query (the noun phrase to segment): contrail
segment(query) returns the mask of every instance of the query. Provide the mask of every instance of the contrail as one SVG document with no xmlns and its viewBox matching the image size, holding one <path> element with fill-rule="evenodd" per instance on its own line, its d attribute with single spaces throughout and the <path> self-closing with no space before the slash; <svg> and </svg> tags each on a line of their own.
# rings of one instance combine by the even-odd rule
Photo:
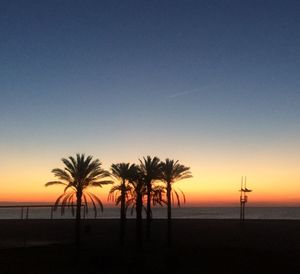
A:
<svg viewBox="0 0 300 274">
<path fill-rule="evenodd" d="M 186 95 L 197 92 L 198 89 L 194 89 L 190 90 L 184 91 L 181 92 L 172 94 L 167 97 L 169 98 L 174 98 Z"/>
<path fill-rule="evenodd" d="M 195 88 L 193 89 L 180 92 L 169 95 L 168 94 L 168 98 L 172 99 L 178 97 L 185 96 L 191 94 L 200 92 L 209 88 L 214 88 L 218 87 L 222 85 L 222 83 L 217 83 L 219 84 L 213 84 L 204 86 L 197 88 Z"/>
</svg>

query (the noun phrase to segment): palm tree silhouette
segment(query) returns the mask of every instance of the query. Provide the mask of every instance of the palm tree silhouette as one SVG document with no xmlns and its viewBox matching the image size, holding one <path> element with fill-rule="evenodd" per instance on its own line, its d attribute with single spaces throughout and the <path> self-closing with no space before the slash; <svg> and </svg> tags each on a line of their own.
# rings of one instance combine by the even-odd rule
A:
<svg viewBox="0 0 300 274">
<path fill-rule="evenodd" d="M 162 180 L 166 185 L 167 197 L 167 236 L 168 246 L 171 246 L 172 233 L 171 222 L 171 205 L 172 197 L 175 194 L 177 201 L 178 206 L 180 206 L 180 197 L 177 191 L 173 189 L 172 190 L 172 185 L 177 181 L 184 179 L 191 178 L 192 176 L 190 170 L 190 168 L 180 164 L 178 160 L 176 161 L 168 159 L 166 159 L 165 162 L 161 162 Z M 183 192 L 180 189 L 180 191 L 183 196 L 185 202 L 185 197 Z"/>
<path fill-rule="evenodd" d="M 140 163 L 140 169 L 142 173 L 144 184 L 145 182 L 146 188 L 147 204 L 146 215 L 147 225 L 146 236 L 147 240 L 149 240 L 151 236 L 151 224 L 152 216 L 151 205 L 151 201 L 152 185 L 155 180 L 160 180 L 161 178 L 161 165 L 160 160 L 158 157 L 154 157 L 153 159 L 149 156 L 145 157 L 147 158 L 143 157 L 143 161 L 139 159 Z"/>
<path fill-rule="evenodd" d="M 60 180 L 56 181 L 51 181 L 45 184 L 45 186 L 57 185 L 61 185 L 65 186 L 63 194 L 57 198 L 54 209 L 56 210 L 57 206 L 61 201 L 63 211 L 65 205 L 71 205 L 73 209 L 73 202 L 75 197 L 76 203 L 76 211 L 75 234 L 75 239 L 76 245 L 78 248 L 80 241 L 81 211 L 82 203 L 82 198 L 86 209 L 88 208 L 88 199 L 92 202 L 94 211 L 96 217 L 97 211 L 96 203 L 99 204 L 101 211 L 103 211 L 103 206 L 101 200 L 94 194 L 87 191 L 87 187 L 101 187 L 105 185 L 113 183 L 112 181 L 107 179 L 111 174 L 101 168 L 101 162 L 97 159 L 93 161 L 92 156 L 86 156 L 83 154 L 76 154 L 76 158 L 71 156 L 67 158 L 61 158 L 64 165 L 64 169 L 56 168 L 52 170 L 52 174 Z"/>
<path fill-rule="evenodd" d="M 109 193 L 108 199 L 114 201 L 115 201 L 116 205 L 120 205 L 120 241 L 121 245 L 124 245 L 125 232 L 126 212 L 127 208 L 126 203 L 129 197 L 128 196 L 131 190 L 131 186 L 127 183 L 131 180 L 132 170 L 135 166 L 134 164 L 130 165 L 129 163 L 119 163 L 117 164 L 112 164 L 111 167 L 111 172 L 112 174 L 116 179 L 119 183 L 118 185 L 114 185 L 111 189 Z"/>
<path fill-rule="evenodd" d="M 143 174 L 138 166 L 134 166 L 131 170 L 131 179 L 129 179 L 129 183 L 128 187 L 129 189 L 131 185 L 130 197 L 127 201 L 127 207 L 131 205 L 131 213 L 132 215 L 134 208 L 136 212 L 136 235 L 137 247 L 139 250 L 142 249 L 142 211 L 144 208 L 147 214 L 147 209 L 144 205 L 144 197 L 147 196 L 147 189 L 144 178 L 144 174 Z M 151 202 L 154 206 L 158 204 L 162 206 L 162 205 L 166 203 L 163 198 L 163 196 L 165 193 L 165 188 L 160 185 L 155 185 L 157 186 L 152 186 L 151 190 L 150 199 Z"/>
<path fill-rule="evenodd" d="M 132 165 L 130 171 L 130 176 L 129 183 L 131 187 L 130 196 L 130 197 L 127 202 L 127 206 L 132 206 L 132 210 L 131 213 L 133 213 L 133 209 L 135 208 L 136 214 L 136 246 L 139 251 L 143 249 L 143 245 L 142 224 L 142 218 L 143 202 L 143 198 L 146 193 L 146 187 L 145 182 L 140 169 L 138 165 Z"/>
</svg>

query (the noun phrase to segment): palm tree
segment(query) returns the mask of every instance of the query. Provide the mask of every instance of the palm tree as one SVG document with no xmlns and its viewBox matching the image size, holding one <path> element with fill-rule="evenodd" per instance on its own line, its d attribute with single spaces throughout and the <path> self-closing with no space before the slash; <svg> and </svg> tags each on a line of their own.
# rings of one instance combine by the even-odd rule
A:
<svg viewBox="0 0 300 274">
<path fill-rule="evenodd" d="M 140 167 L 145 185 L 146 185 L 147 205 L 146 213 L 147 215 L 147 228 L 146 232 L 147 240 L 149 240 L 151 235 L 151 222 L 152 216 L 151 205 L 151 201 L 152 185 L 155 180 L 160 180 L 161 178 L 161 165 L 160 160 L 158 157 L 154 157 L 153 159 L 149 156 L 145 157 L 147 158 L 143 157 L 143 161 L 139 160 L 140 162 Z"/>
<path fill-rule="evenodd" d="M 177 181 L 184 179 L 191 178 L 192 176 L 190 170 L 190 168 L 180 164 L 178 160 L 176 161 L 168 159 L 166 159 L 165 162 L 161 162 L 162 180 L 166 185 L 167 197 L 167 225 L 168 227 L 167 232 L 168 246 L 172 245 L 171 244 L 171 207 L 172 195 L 174 195 L 175 194 L 177 201 L 178 206 L 180 206 L 180 198 L 178 193 L 176 190 L 172 189 L 172 185 Z M 181 192 L 185 202 L 185 197 L 182 191 Z"/>
<path fill-rule="evenodd" d="M 138 250 L 142 250 L 142 210 L 145 209 L 146 211 L 146 207 L 144 207 L 144 198 L 147 194 L 147 188 L 144 180 L 144 176 L 139 167 L 137 165 L 131 169 L 131 174 L 128 187 L 132 186 L 130 192 L 130 197 L 127 201 L 127 206 L 131 206 L 131 213 L 132 215 L 134 208 L 136 212 L 136 241 Z M 157 205 L 157 204 L 161 205 L 166 202 L 162 199 L 166 189 L 162 186 L 156 185 L 158 186 L 152 186 L 150 196 L 150 200 L 153 205 Z"/>
<path fill-rule="evenodd" d="M 130 192 L 131 188 L 131 187 L 128 183 L 128 182 L 131 178 L 130 179 L 131 173 L 131 169 L 135 166 L 134 164 L 130 165 L 129 163 L 119 163 L 117 164 L 112 164 L 111 168 L 111 172 L 112 174 L 116 179 L 119 183 L 118 185 L 114 185 L 111 189 L 109 193 L 108 199 L 114 201 L 115 201 L 116 205 L 120 205 L 120 241 L 121 245 L 124 245 L 125 232 L 126 212 L 127 207 L 126 206 L 126 200 L 128 200 L 128 193 Z"/>
<path fill-rule="evenodd" d="M 140 168 L 136 165 L 132 165 L 131 169 L 130 170 L 130 174 L 129 185 L 131 186 L 130 197 L 127 202 L 127 206 L 133 205 L 132 206 L 132 213 L 134 208 L 135 208 L 136 214 L 136 246 L 139 251 L 143 250 L 142 223 L 143 198 L 146 193 L 146 187 Z"/>
<path fill-rule="evenodd" d="M 57 185 L 61 185 L 65 186 L 63 194 L 58 197 L 55 203 L 55 210 L 60 202 L 62 203 L 62 211 L 65 205 L 71 205 L 73 209 L 73 202 L 75 197 L 76 203 L 76 211 L 75 234 L 75 241 L 77 246 L 79 246 L 80 240 L 81 211 L 82 204 L 84 203 L 87 210 L 88 206 L 88 198 L 92 203 L 96 216 L 97 212 L 96 203 L 98 203 L 103 212 L 103 206 L 101 200 L 94 194 L 87 191 L 87 187 L 101 187 L 104 185 L 110 184 L 113 182 L 107 179 L 111 174 L 101 168 L 101 163 L 98 159 L 94 160 L 92 156 L 86 156 L 83 154 L 76 154 L 76 158 L 71 156 L 67 158 L 63 158 L 62 161 L 64 165 L 64 169 L 56 168 L 52 170 L 52 174 L 60 180 L 56 181 L 51 181 L 45 184 L 45 186 Z"/>
</svg>

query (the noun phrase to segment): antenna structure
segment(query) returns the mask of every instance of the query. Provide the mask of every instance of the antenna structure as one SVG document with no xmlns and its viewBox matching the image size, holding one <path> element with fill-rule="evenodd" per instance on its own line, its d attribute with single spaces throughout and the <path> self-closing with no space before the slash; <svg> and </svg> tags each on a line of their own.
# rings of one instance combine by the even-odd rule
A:
<svg viewBox="0 0 300 274">
<path fill-rule="evenodd" d="M 241 179 L 241 189 L 239 190 L 240 192 L 240 220 L 243 221 L 245 220 L 245 206 L 248 201 L 248 197 L 247 194 L 248 192 L 252 192 L 252 190 L 248 189 L 246 185 L 247 177 L 242 176 Z"/>
</svg>

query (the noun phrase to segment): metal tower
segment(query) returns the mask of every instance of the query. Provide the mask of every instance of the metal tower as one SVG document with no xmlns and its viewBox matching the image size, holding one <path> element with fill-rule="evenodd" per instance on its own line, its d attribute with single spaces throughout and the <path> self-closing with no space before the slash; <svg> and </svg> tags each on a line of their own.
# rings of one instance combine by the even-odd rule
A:
<svg viewBox="0 0 300 274">
<path fill-rule="evenodd" d="M 241 189 L 239 190 L 240 192 L 240 220 L 243 221 L 245 220 L 245 204 L 247 203 L 248 199 L 247 193 L 249 192 L 253 192 L 251 191 L 253 190 L 247 189 L 246 184 L 246 177 L 242 176 L 241 179 Z"/>
</svg>

